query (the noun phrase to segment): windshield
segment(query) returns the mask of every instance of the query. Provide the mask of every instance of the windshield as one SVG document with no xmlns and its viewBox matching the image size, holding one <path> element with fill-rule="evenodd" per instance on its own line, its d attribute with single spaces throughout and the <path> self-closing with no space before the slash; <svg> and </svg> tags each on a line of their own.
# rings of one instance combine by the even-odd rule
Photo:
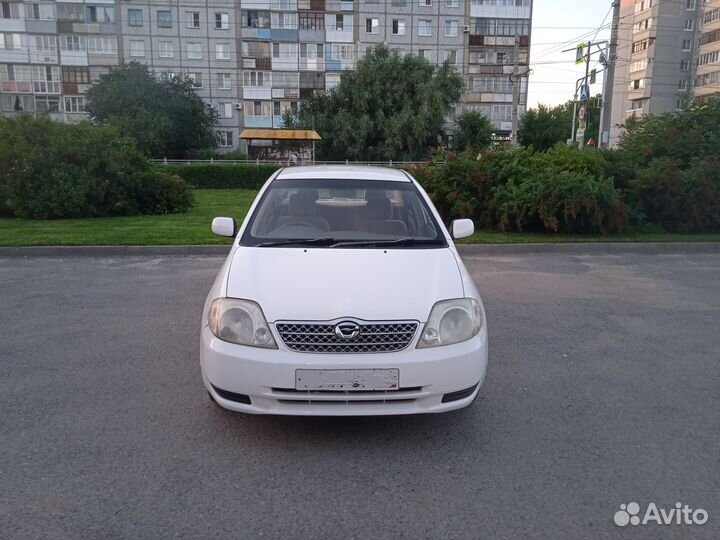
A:
<svg viewBox="0 0 720 540">
<path fill-rule="evenodd" d="M 444 237 L 426 202 L 412 182 L 361 180 L 294 180 L 279 179 L 272 182 L 253 214 L 241 241 L 241 245 L 267 247 L 278 245 L 312 245 L 328 247 L 371 247 L 385 245 L 391 247 L 447 246 Z"/>
</svg>

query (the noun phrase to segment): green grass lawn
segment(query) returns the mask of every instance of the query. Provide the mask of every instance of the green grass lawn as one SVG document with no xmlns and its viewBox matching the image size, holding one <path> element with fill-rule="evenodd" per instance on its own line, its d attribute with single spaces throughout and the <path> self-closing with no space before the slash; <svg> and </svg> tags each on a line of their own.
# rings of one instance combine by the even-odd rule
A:
<svg viewBox="0 0 720 540">
<path fill-rule="evenodd" d="M 103 218 L 48 220 L 31 220 L 8 218 L 0 219 L 0 246 L 79 245 L 177 245 L 230 244 L 230 239 L 214 235 L 210 228 L 213 217 L 228 216 L 240 221 L 244 218 L 257 192 L 253 190 L 193 190 L 198 205 L 186 213 L 182 214 Z"/>
<path fill-rule="evenodd" d="M 232 216 L 239 222 L 243 219 L 257 192 L 253 190 L 195 190 L 194 194 L 198 205 L 185 214 L 106 218 L 52 220 L 29 220 L 9 218 L 0 218 L 0 246 L 83 245 L 182 245 L 229 244 L 229 239 L 213 235 L 210 229 L 212 218 L 218 216 Z M 561 235 L 529 233 L 504 233 L 493 231 L 480 231 L 460 243 L 480 243 L 499 244 L 503 243 L 574 242 L 662 242 L 685 241 L 720 241 L 720 234 L 686 235 L 658 233 L 643 233 L 609 236 Z"/>
</svg>

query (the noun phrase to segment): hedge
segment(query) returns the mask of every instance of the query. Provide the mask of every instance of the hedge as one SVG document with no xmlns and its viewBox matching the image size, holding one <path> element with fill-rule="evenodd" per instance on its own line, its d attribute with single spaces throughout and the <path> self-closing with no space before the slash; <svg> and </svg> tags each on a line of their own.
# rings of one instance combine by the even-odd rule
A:
<svg viewBox="0 0 720 540">
<path fill-rule="evenodd" d="M 169 172 L 178 176 L 187 182 L 192 188 L 199 189 L 260 189 L 272 174 L 282 167 L 281 165 L 256 164 L 190 164 L 186 165 L 164 164 L 158 164 L 159 170 Z"/>
<path fill-rule="evenodd" d="M 195 204 L 192 192 L 187 184 L 169 171 L 156 170 L 151 163 L 138 149 L 134 141 L 120 136 L 115 128 L 107 126 L 94 126 L 88 122 L 68 124 L 51 121 L 48 117 L 33 118 L 26 114 L 15 118 L 0 118 L 0 215 L 39 219 L 101 217 L 184 212 Z"/>
</svg>

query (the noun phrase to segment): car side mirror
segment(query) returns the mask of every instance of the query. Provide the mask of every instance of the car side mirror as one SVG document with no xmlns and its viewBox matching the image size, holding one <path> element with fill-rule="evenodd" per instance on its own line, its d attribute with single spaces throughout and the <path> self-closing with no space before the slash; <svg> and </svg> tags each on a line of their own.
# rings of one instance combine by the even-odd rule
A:
<svg viewBox="0 0 720 540">
<path fill-rule="evenodd" d="M 471 236 L 474 232 L 474 224 L 472 220 L 468 219 L 459 219 L 453 221 L 451 225 L 451 234 L 454 239 L 458 239 L 465 238 Z"/>
<path fill-rule="evenodd" d="M 211 228 L 213 233 L 220 236 L 234 237 L 237 231 L 236 223 L 234 219 L 229 217 L 215 217 L 212 222 L 212 226 Z"/>
</svg>

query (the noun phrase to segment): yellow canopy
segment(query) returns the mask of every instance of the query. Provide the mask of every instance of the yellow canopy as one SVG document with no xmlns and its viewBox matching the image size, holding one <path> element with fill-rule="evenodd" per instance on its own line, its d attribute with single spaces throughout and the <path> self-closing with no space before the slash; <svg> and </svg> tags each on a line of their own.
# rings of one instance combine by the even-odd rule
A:
<svg viewBox="0 0 720 540">
<path fill-rule="evenodd" d="M 321 140 L 321 137 L 313 130 L 272 129 L 244 129 L 240 135 L 240 139 L 280 140 Z"/>
</svg>

